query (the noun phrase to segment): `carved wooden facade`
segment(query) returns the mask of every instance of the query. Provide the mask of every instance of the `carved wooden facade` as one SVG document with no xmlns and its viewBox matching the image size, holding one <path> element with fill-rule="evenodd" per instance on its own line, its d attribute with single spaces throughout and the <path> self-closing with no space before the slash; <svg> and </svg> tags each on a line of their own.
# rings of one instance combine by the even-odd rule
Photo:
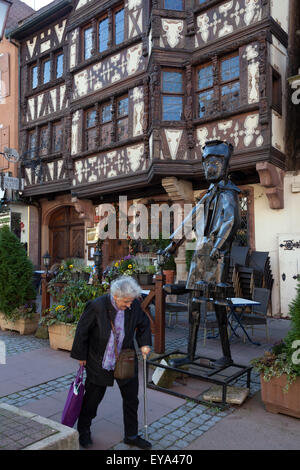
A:
<svg viewBox="0 0 300 470">
<path fill-rule="evenodd" d="M 35 22 L 29 19 L 11 35 L 21 41 L 21 79 L 22 83 L 20 139 L 23 153 L 33 159 L 39 157 L 40 171 L 25 167 L 26 195 L 41 196 L 49 192 L 74 191 L 80 196 L 118 190 L 122 191 L 135 186 L 134 176 L 138 176 L 136 186 L 143 186 L 157 175 L 173 174 L 197 179 L 196 185 L 201 186 L 200 148 L 206 140 L 218 138 L 230 141 L 236 147 L 231 170 L 245 173 L 245 181 L 257 182 L 256 162 L 267 161 L 284 170 L 285 162 L 284 125 L 285 121 L 284 108 L 275 106 L 274 97 L 275 77 L 285 98 L 285 71 L 288 38 L 285 17 L 288 13 L 288 2 L 283 1 L 278 12 L 270 0 L 182 1 L 177 10 L 165 9 L 165 0 L 148 1 L 136 0 L 115 1 L 67 0 L 49 5 L 61 4 L 63 8 L 49 16 L 48 20 L 37 13 Z M 167 120 L 164 114 L 164 71 L 182 73 L 181 117 Z M 221 74 L 222 60 L 235 56 L 239 68 L 236 83 L 227 87 L 222 85 Z M 94 148 L 88 148 L 85 141 L 86 113 L 90 108 L 95 111 Z M 126 99 L 126 129 L 122 138 L 118 138 L 118 101 L 120 97 Z M 201 70 L 211 70 L 210 88 L 203 93 L 199 87 Z M 105 132 L 102 111 L 105 104 L 109 110 L 107 140 L 102 139 L 101 132 Z M 116 13 L 122 11 L 121 42 L 114 39 L 117 21 Z M 100 53 L 99 31 L 100 23 L 106 42 Z M 169 97 L 170 104 L 178 96 Z M 58 128 L 59 136 L 53 136 Z"/>
</svg>

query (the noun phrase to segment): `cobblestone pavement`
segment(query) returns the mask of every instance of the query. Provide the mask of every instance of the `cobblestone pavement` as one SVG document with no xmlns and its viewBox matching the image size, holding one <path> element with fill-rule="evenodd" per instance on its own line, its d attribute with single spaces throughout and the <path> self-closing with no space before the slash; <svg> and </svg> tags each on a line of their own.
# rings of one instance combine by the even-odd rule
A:
<svg viewBox="0 0 300 470">
<path fill-rule="evenodd" d="M 39 423 L 23 416 L 20 416 L 7 410 L 0 408 L 0 450 L 18 450 L 23 449 L 37 441 L 56 434 L 58 431 L 44 424 Z"/>
<path fill-rule="evenodd" d="M 222 419 L 235 411 L 235 407 L 230 407 L 224 410 L 222 410 L 216 406 L 209 406 L 198 404 L 191 400 L 187 400 L 185 404 L 154 422 L 148 426 L 148 437 L 153 445 L 153 450 L 184 449 L 194 440 L 213 427 Z M 73 373 L 63 376 L 0 398 L 0 403 L 5 403 L 16 406 L 21 407 L 33 401 L 42 399 L 50 396 L 69 388 L 71 382 L 74 378 L 75 369 Z M 21 336 L 16 333 L 0 331 L 0 339 L 5 342 L 8 356 L 24 352 L 49 346 L 48 340 L 44 340 L 38 339 L 33 336 Z M 177 349 L 185 351 L 187 347 L 187 338 L 176 338 L 166 342 L 166 352 L 173 351 Z M 251 377 L 251 387 L 250 396 L 253 396 L 260 388 L 259 376 L 252 372 Z M 24 429 L 24 423 L 13 422 L 10 428 L 12 433 L 21 433 Z M 132 448 L 122 443 L 120 443 L 111 448 L 114 450 L 127 450 Z M 246 387 L 246 376 L 237 380 L 235 384 L 241 387 Z M 3 436 L 4 442 L 8 442 L 9 436 Z M 144 434 L 144 428 L 141 428 L 139 433 Z M 19 445 L 17 440 L 14 444 L 10 442 L 11 445 Z"/>
</svg>

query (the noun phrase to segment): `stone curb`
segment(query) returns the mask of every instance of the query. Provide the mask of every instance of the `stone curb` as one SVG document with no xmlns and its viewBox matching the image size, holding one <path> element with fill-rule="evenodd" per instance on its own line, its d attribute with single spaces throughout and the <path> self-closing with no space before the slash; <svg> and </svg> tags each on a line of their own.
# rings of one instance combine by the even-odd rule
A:
<svg viewBox="0 0 300 470">
<path fill-rule="evenodd" d="M 57 431 L 57 433 L 53 435 L 40 440 L 28 446 L 23 448 L 22 450 L 79 450 L 78 432 L 74 429 L 51 420 L 27 411 L 18 408 L 14 406 L 3 403 L 4 404 L 0 404 L 0 408 L 4 409 L 22 417 L 28 418 L 34 421 L 49 427 Z"/>
</svg>

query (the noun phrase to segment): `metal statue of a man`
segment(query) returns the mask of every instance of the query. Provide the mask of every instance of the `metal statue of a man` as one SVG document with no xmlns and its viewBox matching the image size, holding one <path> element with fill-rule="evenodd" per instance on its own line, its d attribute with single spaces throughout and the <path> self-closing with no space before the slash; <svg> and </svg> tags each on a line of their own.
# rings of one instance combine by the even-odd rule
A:
<svg viewBox="0 0 300 470">
<path fill-rule="evenodd" d="M 188 216 L 170 237 L 171 243 L 164 251 L 164 255 L 174 254 L 182 243 L 186 240 L 185 236 L 178 238 L 178 233 L 182 234 L 183 225 L 190 220 L 193 229 L 197 235 L 196 247 L 193 256 L 185 288 L 189 291 L 189 331 L 188 356 L 184 362 L 190 362 L 194 360 L 201 312 L 201 304 L 205 306 L 208 299 L 213 299 L 219 330 L 223 355 L 214 365 L 220 366 L 233 364 L 227 330 L 227 323 L 226 300 L 229 283 L 228 274 L 230 262 L 230 255 L 232 243 L 240 223 L 239 200 L 239 190 L 228 178 L 229 161 L 233 151 L 233 146 L 229 143 L 223 141 L 215 140 L 207 142 L 203 148 L 202 161 L 206 180 L 211 183 L 207 192 L 196 205 Z M 202 204 L 204 209 L 204 215 L 200 221 L 196 216 Z"/>
</svg>

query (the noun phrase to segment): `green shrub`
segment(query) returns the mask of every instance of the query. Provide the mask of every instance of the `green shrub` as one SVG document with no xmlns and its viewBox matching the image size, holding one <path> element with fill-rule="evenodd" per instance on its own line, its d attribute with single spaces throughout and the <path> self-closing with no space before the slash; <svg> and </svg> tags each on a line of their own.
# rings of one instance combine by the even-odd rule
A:
<svg viewBox="0 0 300 470">
<path fill-rule="evenodd" d="M 35 299 L 36 295 L 33 284 L 33 266 L 18 238 L 10 231 L 8 227 L 4 226 L 0 231 L 0 310 L 9 318 L 15 309 Z"/>
</svg>

